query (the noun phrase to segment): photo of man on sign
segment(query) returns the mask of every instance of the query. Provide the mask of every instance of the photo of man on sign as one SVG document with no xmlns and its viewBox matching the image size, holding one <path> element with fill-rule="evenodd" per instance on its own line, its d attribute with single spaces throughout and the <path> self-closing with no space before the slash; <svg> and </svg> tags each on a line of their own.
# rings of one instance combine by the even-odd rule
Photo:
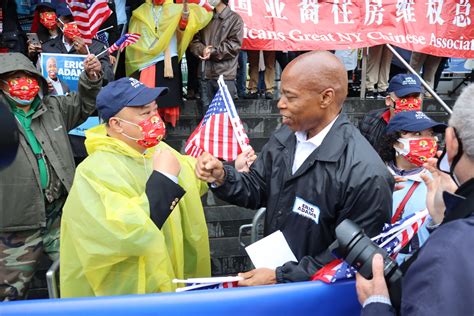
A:
<svg viewBox="0 0 474 316">
<path fill-rule="evenodd" d="M 50 90 L 52 95 L 62 95 L 72 91 L 77 91 L 77 87 L 80 74 L 84 69 L 83 62 L 86 55 L 64 54 L 41 53 L 41 67 L 43 76 L 45 77 L 50 85 Z"/>
</svg>

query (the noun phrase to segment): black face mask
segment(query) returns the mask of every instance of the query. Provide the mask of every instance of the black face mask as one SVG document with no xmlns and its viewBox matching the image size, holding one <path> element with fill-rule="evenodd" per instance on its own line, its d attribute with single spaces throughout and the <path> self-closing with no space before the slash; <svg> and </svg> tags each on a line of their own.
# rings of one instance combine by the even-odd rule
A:
<svg viewBox="0 0 474 316">
<path fill-rule="evenodd" d="M 450 164 L 449 165 L 447 152 L 445 147 L 442 154 L 441 155 L 438 160 L 437 166 L 439 170 L 445 173 L 449 174 L 459 188 L 460 184 L 454 173 L 454 170 L 461 157 L 463 154 L 463 148 L 461 140 L 458 136 L 456 131 L 454 128 L 454 133 L 459 145 L 458 147 L 458 151 L 456 155 L 453 159 L 451 165 Z"/>
</svg>

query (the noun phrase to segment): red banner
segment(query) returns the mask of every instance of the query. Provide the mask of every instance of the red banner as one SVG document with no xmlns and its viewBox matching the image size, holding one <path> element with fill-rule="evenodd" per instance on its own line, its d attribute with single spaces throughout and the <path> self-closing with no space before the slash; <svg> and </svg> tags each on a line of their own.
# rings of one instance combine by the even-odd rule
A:
<svg viewBox="0 0 474 316">
<path fill-rule="evenodd" d="M 285 51 L 345 49 L 364 47 L 388 43 L 410 50 L 441 56 L 474 58 L 474 9 L 469 0 L 300 0 L 230 0 L 229 4 L 233 10 L 239 13 L 245 22 L 243 49 L 256 50 L 280 50 Z"/>
</svg>

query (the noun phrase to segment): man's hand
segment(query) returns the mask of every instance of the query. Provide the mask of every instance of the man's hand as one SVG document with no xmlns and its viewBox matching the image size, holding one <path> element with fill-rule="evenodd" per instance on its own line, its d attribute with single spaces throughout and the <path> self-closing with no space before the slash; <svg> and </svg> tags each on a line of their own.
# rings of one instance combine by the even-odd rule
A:
<svg viewBox="0 0 474 316">
<path fill-rule="evenodd" d="M 206 46 L 203 51 L 202 55 L 198 57 L 202 60 L 206 60 L 210 59 L 210 57 L 212 46 Z"/>
<path fill-rule="evenodd" d="M 42 52 L 42 48 L 41 45 L 36 45 L 34 44 L 30 41 L 28 41 L 28 55 L 31 59 L 32 58 L 37 54 Z"/>
<path fill-rule="evenodd" d="M 449 175 L 437 169 L 437 158 L 430 158 L 423 166 L 432 174 L 432 178 L 427 174 L 421 174 L 421 178 L 425 183 L 427 187 L 427 191 L 426 204 L 431 217 L 433 224 L 439 224 L 443 221 L 445 209 L 446 207 L 442 195 L 444 191 L 453 193 L 458 189 L 456 184 Z M 438 152 L 439 157 L 442 152 Z"/>
<path fill-rule="evenodd" d="M 210 154 L 205 151 L 199 158 L 198 156 L 195 172 L 198 178 L 209 183 L 214 183 L 214 182 L 218 185 L 223 184 L 225 175 L 224 167 L 221 161 L 216 158 Z"/>
<path fill-rule="evenodd" d="M 86 73 L 89 79 L 94 80 L 98 79 L 98 75 L 101 71 L 102 68 L 100 62 L 95 55 L 91 54 L 89 55 L 88 55 L 84 61 L 84 70 Z"/>
<path fill-rule="evenodd" d="M 399 176 L 394 176 L 395 182 L 394 192 L 395 191 L 402 190 L 405 186 L 402 184 L 400 184 L 407 181 L 407 179 L 406 178 Z"/>
<path fill-rule="evenodd" d="M 47 80 L 48 88 L 48 92 L 51 93 L 54 91 L 54 88 L 51 81 L 49 80 Z"/>
<path fill-rule="evenodd" d="M 238 172 L 248 172 L 251 165 L 256 159 L 257 157 L 254 150 L 250 146 L 250 148 L 238 155 L 237 159 L 235 161 L 235 167 Z"/>
<path fill-rule="evenodd" d="M 362 306 L 367 299 L 368 298 L 374 295 L 387 297 L 389 300 L 389 294 L 387 286 L 384 277 L 384 270 L 383 257 L 379 254 L 375 254 L 372 260 L 372 271 L 373 277 L 370 281 L 366 279 L 358 273 L 356 275 L 356 288 L 359 301 Z"/>
<path fill-rule="evenodd" d="M 109 60 L 111 65 L 114 65 L 116 63 L 117 59 L 115 56 L 111 55 L 109 55 Z"/>
<path fill-rule="evenodd" d="M 237 275 L 245 279 L 238 282 L 238 286 L 248 286 L 267 285 L 276 284 L 276 275 L 275 270 L 267 268 L 259 268 L 244 273 L 240 273 Z"/>
<path fill-rule="evenodd" d="M 81 37 L 77 36 L 76 35 L 73 39 L 73 45 L 77 53 L 84 55 L 88 54 L 88 50 L 84 41 Z"/>
<path fill-rule="evenodd" d="M 165 149 L 163 150 L 157 149 L 153 155 L 153 169 L 160 172 L 170 174 L 177 177 L 179 175 L 181 168 L 180 164 L 177 158 L 172 154 L 170 150 Z"/>
</svg>

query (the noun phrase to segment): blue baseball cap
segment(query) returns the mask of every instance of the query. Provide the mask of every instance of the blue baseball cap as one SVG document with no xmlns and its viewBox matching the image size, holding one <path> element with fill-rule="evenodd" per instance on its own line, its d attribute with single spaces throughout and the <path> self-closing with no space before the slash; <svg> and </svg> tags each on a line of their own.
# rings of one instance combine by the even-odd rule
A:
<svg viewBox="0 0 474 316">
<path fill-rule="evenodd" d="M 388 88 L 387 87 L 387 92 L 394 92 L 396 96 L 400 98 L 414 93 L 421 93 L 422 91 L 421 82 L 417 76 L 409 74 L 399 74 L 391 78 Z"/>
<path fill-rule="evenodd" d="M 111 82 L 101 89 L 96 99 L 96 107 L 101 118 L 107 122 L 112 117 L 125 107 L 131 107 L 135 106 L 138 107 L 146 105 L 157 99 L 160 96 L 168 92 L 168 88 L 165 87 L 149 88 L 139 81 L 133 78 L 125 77 Z"/>
<path fill-rule="evenodd" d="M 73 14 L 72 13 L 67 4 L 63 2 L 58 2 L 56 8 L 56 15 L 59 17 L 65 16 L 69 16 Z"/>
<path fill-rule="evenodd" d="M 432 128 L 435 133 L 443 133 L 447 127 L 446 124 L 437 122 L 428 117 L 426 114 L 420 111 L 405 111 L 397 114 L 389 121 L 386 132 L 391 133 L 403 131 L 413 132 L 417 132 Z"/>
<path fill-rule="evenodd" d="M 57 0 L 39 0 L 37 4 L 36 9 L 37 9 L 42 6 L 50 8 L 54 10 L 56 10 L 57 6 Z"/>
</svg>

